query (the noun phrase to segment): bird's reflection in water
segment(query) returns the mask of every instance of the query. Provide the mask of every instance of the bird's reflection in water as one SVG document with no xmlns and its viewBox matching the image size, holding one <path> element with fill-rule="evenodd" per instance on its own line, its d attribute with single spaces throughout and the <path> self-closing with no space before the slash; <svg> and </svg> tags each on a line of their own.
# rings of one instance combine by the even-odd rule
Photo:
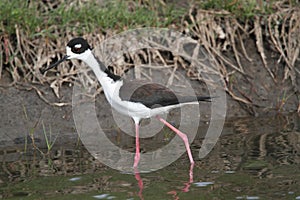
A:
<svg viewBox="0 0 300 200">
<path fill-rule="evenodd" d="M 135 177 L 138 183 L 139 189 L 138 195 L 140 198 L 140 199 L 144 200 L 142 193 L 143 192 L 143 188 L 144 184 L 143 186 L 143 181 L 140 175 L 139 171 L 137 167 L 134 168 Z"/>
<path fill-rule="evenodd" d="M 139 189 L 138 195 L 141 200 L 144 200 L 143 194 L 144 184 L 143 186 L 143 181 L 140 175 L 138 168 L 134 168 L 135 177 L 138 183 Z M 193 182 L 193 172 L 194 164 L 193 162 L 190 166 L 189 173 L 189 181 L 184 183 L 184 187 L 180 190 L 183 192 L 189 192 L 190 187 Z M 176 190 L 173 190 L 167 193 L 173 195 L 173 199 L 178 200 L 179 200 L 179 198 Z"/>
<path fill-rule="evenodd" d="M 184 184 L 184 188 L 180 191 L 185 192 L 189 192 L 189 189 L 191 185 L 193 182 L 193 172 L 194 164 L 193 162 L 190 166 L 189 173 L 189 181 L 185 183 Z M 178 193 L 176 190 L 173 190 L 167 193 L 172 195 L 174 200 L 179 200 Z"/>
</svg>

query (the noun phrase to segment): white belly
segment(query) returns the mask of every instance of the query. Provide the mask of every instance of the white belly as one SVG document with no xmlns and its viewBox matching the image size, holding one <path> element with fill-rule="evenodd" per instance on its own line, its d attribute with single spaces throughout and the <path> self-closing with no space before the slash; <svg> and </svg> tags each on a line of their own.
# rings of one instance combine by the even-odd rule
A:
<svg viewBox="0 0 300 200">
<path fill-rule="evenodd" d="M 151 109 L 140 103 L 131 102 L 127 101 L 122 101 L 120 97 L 119 96 L 119 90 L 123 83 L 122 81 L 115 82 L 115 83 L 111 82 L 111 79 L 102 79 L 101 83 L 103 87 L 106 98 L 112 107 L 117 111 L 123 114 L 131 117 L 136 121 L 138 121 L 143 118 L 148 118 L 167 112 L 171 109 L 180 106 L 180 104 L 170 106 L 162 107 Z"/>
<path fill-rule="evenodd" d="M 151 109 L 147 107 L 140 103 L 136 103 L 127 101 L 122 101 L 119 96 L 119 90 L 123 83 L 120 81 L 121 82 L 111 83 L 107 86 L 102 85 L 103 87 L 106 98 L 112 107 L 119 112 L 125 115 L 135 118 L 140 118 L 138 119 L 144 118 L 148 118 L 152 116 L 151 113 Z"/>
</svg>

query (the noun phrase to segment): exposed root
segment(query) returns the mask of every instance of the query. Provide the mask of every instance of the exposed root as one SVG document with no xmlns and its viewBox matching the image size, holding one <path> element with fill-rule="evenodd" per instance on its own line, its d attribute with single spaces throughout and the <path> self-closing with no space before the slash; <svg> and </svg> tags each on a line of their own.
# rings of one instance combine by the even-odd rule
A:
<svg viewBox="0 0 300 200">
<path fill-rule="evenodd" d="M 261 58 L 262 59 L 264 68 L 268 71 L 269 74 L 272 78 L 275 83 L 277 82 L 274 75 L 268 66 L 268 64 L 266 60 L 266 56 L 264 51 L 263 42 L 263 36 L 261 26 L 261 21 L 259 17 L 256 17 L 254 23 L 254 27 L 256 39 L 256 43 L 257 49 L 260 54 Z"/>
</svg>

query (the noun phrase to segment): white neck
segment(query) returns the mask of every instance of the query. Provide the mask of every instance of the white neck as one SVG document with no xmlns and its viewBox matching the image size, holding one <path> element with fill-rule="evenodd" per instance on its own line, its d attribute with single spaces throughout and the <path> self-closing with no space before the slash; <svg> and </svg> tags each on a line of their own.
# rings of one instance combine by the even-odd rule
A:
<svg viewBox="0 0 300 200">
<path fill-rule="evenodd" d="M 115 80 L 111 77 L 110 77 L 108 73 L 109 73 L 104 64 L 97 60 L 91 52 L 82 58 L 81 59 L 90 67 L 91 67 L 96 76 L 100 83 L 107 99 L 111 104 L 114 98 L 119 95 L 119 90 L 121 86 L 123 83 L 123 81 L 119 79 L 117 80 Z"/>
<path fill-rule="evenodd" d="M 103 83 L 102 82 L 104 78 L 109 78 L 107 73 L 104 72 L 103 69 L 101 69 L 100 65 L 97 60 L 91 52 L 83 61 L 90 67 L 91 67 L 96 76 L 102 86 Z M 111 81 L 114 81 L 111 79 L 110 77 Z"/>
</svg>

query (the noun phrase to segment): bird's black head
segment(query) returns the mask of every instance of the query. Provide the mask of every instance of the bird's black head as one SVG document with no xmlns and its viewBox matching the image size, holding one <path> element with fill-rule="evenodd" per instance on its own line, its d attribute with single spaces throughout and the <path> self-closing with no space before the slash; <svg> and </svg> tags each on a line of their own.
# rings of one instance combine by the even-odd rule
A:
<svg viewBox="0 0 300 200">
<path fill-rule="evenodd" d="M 73 53 L 77 54 L 81 54 L 82 53 L 89 49 L 91 50 L 91 48 L 87 41 L 84 39 L 80 37 L 72 39 L 68 42 L 67 47 L 69 47 Z"/>
<path fill-rule="evenodd" d="M 82 60 L 86 59 L 89 55 L 91 48 L 87 41 L 84 39 L 80 37 L 76 38 L 75 38 L 69 41 L 66 48 L 66 54 L 63 58 L 59 60 L 55 63 L 51 65 L 45 69 L 40 69 L 41 73 L 43 73 L 55 67 L 59 64 L 68 59 L 72 59 L 74 58 Z"/>
</svg>

